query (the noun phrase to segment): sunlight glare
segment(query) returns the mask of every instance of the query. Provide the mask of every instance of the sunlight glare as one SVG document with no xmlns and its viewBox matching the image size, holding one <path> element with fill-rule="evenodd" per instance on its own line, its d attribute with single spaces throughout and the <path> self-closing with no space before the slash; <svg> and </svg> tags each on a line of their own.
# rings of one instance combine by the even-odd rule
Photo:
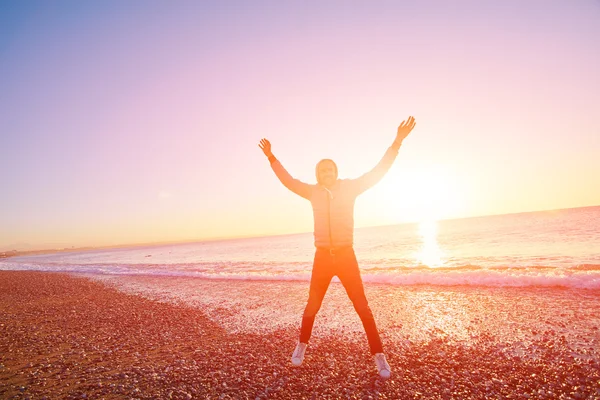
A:
<svg viewBox="0 0 600 400">
<path fill-rule="evenodd" d="M 419 225 L 418 230 L 423 242 L 421 249 L 416 258 L 423 265 L 434 268 L 441 267 L 443 264 L 443 253 L 438 244 L 437 239 L 438 228 L 436 220 L 427 220 L 421 222 Z"/>
<path fill-rule="evenodd" d="M 415 167 L 392 173 L 390 179 L 388 179 L 377 189 L 378 197 L 377 201 L 386 211 L 387 218 L 390 223 L 407 222 L 436 221 L 442 219 L 457 217 L 465 212 L 467 194 L 465 184 L 459 179 L 460 175 L 454 172 L 449 165 L 432 164 L 425 166 Z"/>
</svg>

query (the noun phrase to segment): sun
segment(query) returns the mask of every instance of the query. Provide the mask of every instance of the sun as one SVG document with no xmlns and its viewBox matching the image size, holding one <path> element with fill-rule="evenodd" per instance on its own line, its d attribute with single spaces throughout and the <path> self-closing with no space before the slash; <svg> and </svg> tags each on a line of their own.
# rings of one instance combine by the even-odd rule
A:
<svg viewBox="0 0 600 400">
<path fill-rule="evenodd" d="M 457 174 L 453 173 L 452 169 L 445 165 L 436 164 L 405 168 L 401 171 L 390 171 L 390 176 L 383 181 L 375 194 L 377 198 L 378 207 L 382 207 L 390 223 L 432 221 L 459 216 L 465 211 L 465 187 L 461 182 Z"/>
</svg>

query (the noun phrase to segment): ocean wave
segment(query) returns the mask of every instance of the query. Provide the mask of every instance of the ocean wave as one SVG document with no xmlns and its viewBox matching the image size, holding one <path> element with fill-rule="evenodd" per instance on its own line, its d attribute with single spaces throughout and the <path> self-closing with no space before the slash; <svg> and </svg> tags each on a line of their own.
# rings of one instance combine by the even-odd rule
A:
<svg viewBox="0 0 600 400">
<path fill-rule="evenodd" d="M 363 282 L 394 285 L 472 286 L 495 287 L 555 287 L 585 289 L 600 289 L 600 264 L 583 264 L 567 268 L 561 268 L 548 266 L 490 267 L 467 265 L 454 267 L 432 268 L 426 266 L 383 268 L 379 267 L 362 269 Z M 86 264 L 32 263 L 0 262 L 0 270 L 25 270 L 103 275 L 151 276 L 162 277 L 183 277 L 226 280 L 306 281 L 310 281 L 310 265 L 281 265 L 277 267 L 271 264 L 260 267 L 254 264 L 234 263 L 228 264 L 228 268 L 219 268 L 212 264 L 180 264 L 176 267 L 172 265 L 148 264 Z"/>
</svg>

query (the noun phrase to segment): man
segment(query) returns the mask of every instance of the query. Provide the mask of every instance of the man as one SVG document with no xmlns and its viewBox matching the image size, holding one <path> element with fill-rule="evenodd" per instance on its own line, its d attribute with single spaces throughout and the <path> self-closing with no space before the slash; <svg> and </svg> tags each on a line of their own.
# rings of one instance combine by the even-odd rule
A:
<svg viewBox="0 0 600 400">
<path fill-rule="evenodd" d="M 315 318 L 333 276 L 338 276 L 363 324 L 374 359 L 380 376 L 385 379 L 390 378 L 391 370 L 384 355 L 380 337 L 372 313 L 365 295 L 361 277 L 353 247 L 353 239 L 354 223 L 353 216 L 356 197 L 380 181 L 394 162 L 402 142 L 415 126 L 415 119 L 411 116 L 398 127 L 396 138 L 379 163 L 370 171 L 356 179 L 338 179 L 338 171 L 335 163 L 328 159 L 321 160 L 316 167 L 317 184 L 313 185 L 305 183 L 293 178 L 273 155 L 270 142 L 265 139 L 261 140 L 259 146 L 268 158 L 272 168 L 279 180 L 290 190 L 311 202 L 314 216 L 314 241 L 316 249 L 311 277 L 308 303 L 303 314 L 299 340 L 291 359 L 293 366 L 300 366 L 303 361 Z"/>
</svg>

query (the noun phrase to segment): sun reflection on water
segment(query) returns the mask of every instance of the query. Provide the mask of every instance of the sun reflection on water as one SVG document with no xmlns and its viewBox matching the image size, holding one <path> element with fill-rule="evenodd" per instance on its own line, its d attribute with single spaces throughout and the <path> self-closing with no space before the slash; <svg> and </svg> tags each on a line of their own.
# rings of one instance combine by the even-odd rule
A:
<svg viewBox="0 0 600 400">
<path fill-rule="evenodd" d="M 419 225 L 418 232 L 422 239 L 423 244 L 420 250 L 417 254 L 416 257 L 420 264 L 433 268 L 442 267 L 444 263 L 443 258 L 443 252 L 440 248 L 437 241 L 438 228 L 437 221 L 433 220 L 424 220 Z"/>
</svg>

